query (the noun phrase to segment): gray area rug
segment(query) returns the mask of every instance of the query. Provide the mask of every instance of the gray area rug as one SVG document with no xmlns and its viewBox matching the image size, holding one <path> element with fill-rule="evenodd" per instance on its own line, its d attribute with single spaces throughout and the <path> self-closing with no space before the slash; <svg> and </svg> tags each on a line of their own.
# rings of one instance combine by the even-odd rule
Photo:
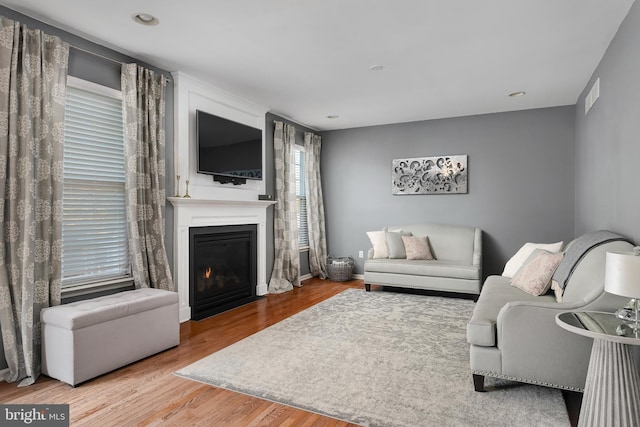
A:
<svg viewBox="0 0 640 427">
<path fill-rule="evenodd" d="M 466 324 L 471 315 L 474 303 L 468 300 L 384 292 L 365 292 L 361 290 L 349 289 L 329 299 L 179 370 L 176 374 L 182 377 L 366 426 L 569 426 L 569 421 L 560 390 L 487 378 L 487 393 L 474 392 L 469 365 L 469 352 L 466 340 Z"/>
</svg>

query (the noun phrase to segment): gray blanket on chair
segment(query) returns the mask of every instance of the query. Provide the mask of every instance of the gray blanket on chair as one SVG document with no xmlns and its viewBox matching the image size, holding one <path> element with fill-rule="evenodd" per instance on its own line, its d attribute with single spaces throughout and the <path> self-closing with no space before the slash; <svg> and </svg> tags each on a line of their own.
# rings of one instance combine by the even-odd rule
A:
<svg viewBox="0 0 640 427">
<path fill-rule="evenodd" d="M 607 242 L 620 240 L 625 241 L 629 241 L 625 237 L 613 232 L 605 230 L 600 230 L 585 234 L 575 239 L 567 248 L 563 259 L 553 275 L 553 280 L 557 281 L 561 288 L 564 289 L 567 282 L 571 276 L 578 262 L 593 248 L 599 245 Z"/>
</svg>

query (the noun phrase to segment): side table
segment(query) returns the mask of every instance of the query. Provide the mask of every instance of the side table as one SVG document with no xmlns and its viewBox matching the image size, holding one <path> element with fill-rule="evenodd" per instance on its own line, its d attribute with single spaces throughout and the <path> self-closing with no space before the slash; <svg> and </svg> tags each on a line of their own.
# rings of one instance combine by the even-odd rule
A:
<svg viewBox="0 0 640 427">
<path fill-rule="evenodd" d="M 612 313 L 592 312 L 564 312 L 556 315 L 556 323 L 561 327 L 571 332 L 594 339 L 579 419 L 579 426 L 640 426 L 640 379 L 636 365 L 631 353 L 631 345 L 640 345 L 639 334 L 634 331 Z"/>
</svg>

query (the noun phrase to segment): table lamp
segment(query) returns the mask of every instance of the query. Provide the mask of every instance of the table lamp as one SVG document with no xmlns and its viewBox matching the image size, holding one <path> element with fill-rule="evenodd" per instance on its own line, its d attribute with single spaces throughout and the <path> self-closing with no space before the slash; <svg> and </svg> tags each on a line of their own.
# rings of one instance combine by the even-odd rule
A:
<svg viewBox="0 0 640 427">
<path fill-rule="evenodd" d="M 617 317 L 630 322 L 629 326 L 637 333 L 640 329 L 640 246 L 633 248 L 633 252 L 607 252 L 606 256 L 605 279 L 604 290 L 610 293 L 631 298 L 630 306 L 632 311 L 624 307 L 615 312 Z"/>
</svg>

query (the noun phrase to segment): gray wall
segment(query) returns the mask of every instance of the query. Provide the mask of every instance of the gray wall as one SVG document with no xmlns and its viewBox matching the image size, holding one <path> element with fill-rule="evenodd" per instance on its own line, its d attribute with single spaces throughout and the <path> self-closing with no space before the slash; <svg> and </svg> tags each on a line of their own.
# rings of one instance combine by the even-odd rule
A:
<svg viewBox="0 0 640 427">
<path fill-rule="evenodd" d="M 576 235 L 594 229 L 609 229 L 622 234 L 640 243 L 640 191 L 638 185 L 638 166 L 640 158 L 640 56 L 637 51 L 640 46 L 640 2 L 635 2 L 578 101 L 576 112 L 576 221 Z M 585 117 L 584 111 L 584 98 L 598 76 L 600 80 L 600 97 Z"/>
<path fill-rule="evenodd" d="M 506 261 L 525 241 L 550 242 L 573 239 L 574 229 L 574 106 L 436 120 L 323 132 L 322 169 L 327 228 L 328 251 L 335 256 L 355 256 L 357 264 L 356 273 L 363 273 L 363 259 L 358 259 L 358 251 L 367 252 L 370 244 L 365 232 L 386 226 L 422 222 L 475 226 L 483 230 L 484 274 L 500 274 Z M 391 159 L 447 155 L 468 154 L 469 193 L 461 195 L 405 195 L 395 196 L 391 194 Z"/>
</svg>

